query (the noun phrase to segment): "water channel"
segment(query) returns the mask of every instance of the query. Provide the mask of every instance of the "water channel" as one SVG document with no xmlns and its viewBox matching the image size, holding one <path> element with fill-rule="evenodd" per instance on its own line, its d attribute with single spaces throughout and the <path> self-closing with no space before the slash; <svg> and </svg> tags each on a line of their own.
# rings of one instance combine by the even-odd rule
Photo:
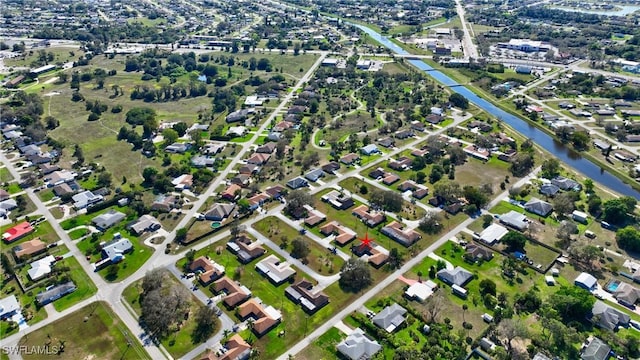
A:
<svg viewBox="0 0 640 360">
<path fill-rule="evenodd" d="M 509 125 L 518 132 L 553 154 L 563 162 L 567 164 L 595 182 L 620 193 L 624 195 L 628 195 L 640 200 L 640 193 L 618 178 L 607 172 L 598 165 L 583 157 L 578 153 L 562 144 L 546 133 L 520 118 L 499 108 L 490 102 L 480 97 L 467 88 L 461 85 L 446 75 L 420 60 L 407 60 L 413 65 L 422 70 L 439 82 L 448 87 L 453 91 L 462 95 L 470 102 Z M 385 37 L 365 26 L 357 24 L 353 24 L 372 38 L 398 54 L 405 55 L 409 53 Z"/>
<path fill-rule="evenodd" d="M 550 10 L 551 9 L 561 10 L 569 12 L 578 12 L 592 14 L 608 16 L 625 16 L 633 13 L 640 10 L 640 6 L 636 5 L 623 5 L 615 4 L 613 5 L 620 9 L 614 10 L 607 10 L 587 9 L 571 7 L 549 6 Z"/>
</svg>

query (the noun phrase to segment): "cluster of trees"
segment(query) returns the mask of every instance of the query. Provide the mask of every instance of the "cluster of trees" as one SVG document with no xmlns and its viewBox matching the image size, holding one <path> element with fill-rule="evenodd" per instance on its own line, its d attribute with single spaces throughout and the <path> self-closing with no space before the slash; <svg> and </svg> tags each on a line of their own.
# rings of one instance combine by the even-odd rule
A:
<svg viewBox="0 0 640 360">
<path fill-rule="evenodd" d="M 166 270 L 156 269 L 147 273 L 142 280 L 141 287 L 142 291 L 139 301 L 141 308 L 140 320 L 147 330 L 151 337 L 159 340 L 164 338 L 168 335 L 188 316 L 189 304 L 189 294 L 181 284 L 168 285 Z"/>
<path fill-rule="evenodd" d="M 178 83 L 176 84 L 164 84 L 158 89 L 144 85 L 143 86 L 137 85 L 135 86 L 130 95 L 131 100 L 143 100 L 146 102 L 162 102 L 173 101 L 188 97 L 198 97 L 207 95 L 207 87 L 205 83 L 193 80 L 186 85 Z"/>
<path fill-rule="evenodd" d="M 373 280 L 371 274 L 368 264 L 364 261 L 354 257 L 352 257 L 344 263 L 341 269 L 339 284 L 344 291 L 357 293 L 371 285 Z"/>
<path fill-rule="evenodd" d="M 187 165 L 171 165 L 162 172 L 159 172 L 155 167 L 146 167 L 142 172 L 143 180 L 142 185 L 146 187 L 152 187 L 156 193 L 167 193 L 175 187 L 171 182 L 172 179 L 183 174 L 191 174 L 191 168 Z M 213 178 L 214 174 L 211 170 L 205 169 L 198 169 L 192 173 L 193 179 L 193 187 L 196 189 L 205 187 Z"/>
<path fill-rule="evenodd" d="M 156 131 L 158 127 L 158 122 L 156 118 L 156 112 L 152 108 L 146 107 L 141 108 L 137 107 L 129 110 L 126 114 L 126 122 L 134 126 L 142 125 L 143 129 L 143 137 L 146 138 Z"/>
</svg>

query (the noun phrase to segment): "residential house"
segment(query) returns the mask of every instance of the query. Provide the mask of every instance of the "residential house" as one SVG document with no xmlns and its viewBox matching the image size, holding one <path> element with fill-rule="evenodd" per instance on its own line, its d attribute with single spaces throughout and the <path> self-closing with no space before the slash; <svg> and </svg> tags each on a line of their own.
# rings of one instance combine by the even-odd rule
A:
<svg viewBox="0 0 640 360">
<path fill-rule="evenodd" d="M 235 203 L 214 203 L 210 209 L 204 214 L 205 219 L 211 221 L 222 221 L 231 215 L 236 205 Z"/>
<path fill-rule="evenodd" d="M 215 165 L 216 159 L 212 157 L 202 155 L 198 155 L 193 157 L 192 157 L 190 161 L 192 165 L 193 166 L 197 168 L 212 167 Z"/>
<path fill-rule="evenodd" d="M 425 119 L 428 123 L 436 125 L 437 124 L 441 123 L 444 119 L 444 117 L 440 115 L 434 114 L 430 114 L 426 116 Z"/>
<path fill-rule="evenodd" d="M 57 285 L 45 291 L 41 292 L 36 295 L 36 300 L 41 307 L 52 302 L 76 290 L 75 284 L 71 280 L 69 282 Z"/>
<path fill-rule="evenodd" d="M 308 186 L 308 181 L 301 177 L 297 177 L 295 178 L 290 180 L 285 184 L 292 189 L 297 189 Z"/>
<path fill-rule="evenodd" d="M 110 209 L 109 211 L 93 218 L 92 222 L 99 230 L 104 231 L 119 223 L 121 221 L 126 218 L 126 214 L 113 209 Z"/>
<path fill-rule="evenodd" d="M 397 131 L 396 131 L 394 135 L 396 139 L 406 139 L 415 135 L 413 131 L 410 129 L 405 129 Z"/>
<path fill-rule="evenodd" d="M 382 180 L 382 183 L 389 186 L 401 179 L 400 178 L 398 175 L 391 173 L 386 173 Z"/>
<path fill-rule="evenodd" d="M 265 334 L 280 323 L 282 317 L 279 311 L 271 306 L 265 307 L 258 299 L 254 298 L 247 301 L 238 307 L 238 314 L 243 321 L 250 317 L 254 319 L 252 329 L 259 337 Z"/>
<path fill-rule="evenodd" d="M 269 142 L 265 144 L 261 146 L 260 146 L 256 149 L 256 153 L 268 154 L 272 154 L 276 149 L 277 145 L 275 142 Z"/>
<path fill-rule="evenodd" d="M 10 295 L 6 297 L 1 299 L 0 300 L 0 320 L 4 320 L 12 317 L 20 311 L 20 305 L 16 296 L 14 295 Z"/>
<path fill-rule="evenodd" d="M 334 174 L 335 174 L 338 169 L 340 169 L 340 164 L 337 162 L 333 161 L 326 164 L 321 167 L 321 168 L 325 173 Z"/>
<path fill-rule="evenodd" d="M 242 164 L 238 170 L 238 174 L 251 175 L 255 174 L 259 172 L 260 168 L 258 165 L 250 164 L 244 164 L 243 166 Z"/>
<path fill-rule="evenodd" d="M 174 186 L 176 190 L 180 190 L 189 189 L 193 186 L 193 175 L 191 174 L 184 174 L 175 178 L 171 181 Z"/>
<path fill-rule="evenodd" d="M 266 164 L 270 158 L 272 154 L 264 153 L 255 153 L 249 157 L 246 161 L 247 164 L 251 164 L 260 166 Z"/>
<path fill-rule="evenodd" d="M 424 302 L 427 298 L 431 296 L 438 287 L 436 283 L 430 280 L 424 281 L 426 282 L 416 281 L 406 289 L 404 295 L 409 299 L 414 300 L 420 302 Z"/>
<path fill-rule="evenodd" d="M 375 144 L 368 144 L 360 149 L 360 152 L 365 155 L 371 155 L 375 154 L 380 153 L 380 151 Z"/>
<path fill-rule="evenodd" d="M 247 132 L 247 128 L 244 126 L 233 126 L 229 127 L 225 135 L 225 136 L 230 137 L 240 137 L 244 136 Z"/>
<path fill-rule="evenodd" d="M 329 303 L 329 297 L 321 291 L 314 291 L 312 283 L 305 279 L 303 279 L 285 289 L 285 295 L 289 298 L 296 304 L 300 304 L 305 311 L 306 312 L 311 314 L 316 312 L 324 306 Z"/>
<path fill-rule="evenodd" d="M 166 212 L 170 212 L 174 208 L 179 208 L 179 198 L 175 196 L 171 195 L 160 195 L 155 198 L 153 203 L 151 205 L 150 209 L 153 211 Z"/>
<path fill-rule="evenodd" d="M 102 248 L 101 252 L 102 260 L 101 260 L 94 264 L 96 271 L 107 265 L 117 263 L 121 261 L 125 258 L 124 254 L 129 253 L 133 251 L 133 245 L 129 240 L 125 238 L 121 238 L 119 234 L 114 235 L 114 239 L 108 242 L 101 244 Z"/>
<path fill-rule="evenodd" d="M 161 228 L 161 224 L 156 218 L 149 214 L 145 214 L 140 217 L 129 225 L 127 226 L 133 233 L 137 235 L 141 235 L 145 232 L 152 232 L 157 230 Z"/>
<path fill-rule="evenodd" d="M 249 210 L 254 210 L 261 206 L 271 199 L 271 197 L 266 193 L 258 193 L 246 199 L 249 203 Z"/>
<path fill-rule="evenodd" d="M 286 281 L 287 281 L 295 275 L 296 271 L 292 268 L 290 264 L 285 261 L 282 261 L 272 254 L 262 260 L 256 264 L 256 269 L 265 276 L 268 277 L 271 282 L 276 285 L 279 285 Z"/>
<path fill-rule="evenodd" d="M 396 221 L 393 221 L 381 229 L 381 233 L 387 236 L 403 245 L 407 247 L 418 241 L 422 237 L 419 233 L 412 229 L 404 228 L 402 224 Z"/>
<path fill-rule="evenodd" d="M 83 191 L 83 192 L 76 194 L 72 196 L 72 200 L 76 209 L 83 209 L 95 204 L 104 200 L 104 196 L 95 194 L 90 191 Z"/>
<path fill-rule="evenodd" d="M 248 118 L 249 114 L 253 113 L 256 110 L 252 109 L 247 108 L 249 109 L 243 109 L 235 111 L 227 115 L 225 119 L 227 123 L 231 123 L 244 121 Z"/>
<path fill-rule="evenodd" d="M 5 190 L 4 189 L 0 189 L 0 201 L 2 201 L 6 200 L 10 198 L 10 194 Z"/>
<path fill-rule="evenodd" d="M 602 301 L 596 300 L 591 311 L 591 320 L 596 326 L 613 331 L 617 329 L 619 326 L 628 327 L 630 320 L 630 316 L 606 304 Z"/>
<path fill-rule="evenodd" d="M 220 143 L 212 142 L 204 145 L 200 150 L 201 153 L 205 155 L 214 155 L 219 153 L 224 149 L 225 145 L 225 143 Z"/>
<path fill-rule="evenodd" d="M 582 360 L 606 360 L 610 358 L 611 354 L 611 347 L 604 342 L 600 338 L 594 337 L 589 344 L 589 345 L 582 350 L 581 357 Z"/>
<path fill-rule="evenodd" d="M 571 190 L 575 191 L 579 191 L 581 189 L 581 185 L 577 182 L 574 180 L 559 176 L 551 180 L 551 183 L 557 186 L 562 190 L 567 191 Z"/>
<path fill-rule="evenodd" d="M 365 260 L 378 269 L 388 261 L 388 254 L 386 251 L 382 251 L 377 245 L 371 244 L 367 245 L 364 243 L 359 244 L 351 246 L 351 250 L 356 256 L 361 257 L 366 256 Z"/>
<path fill-rule="evenodd" d="M 225 268 L 221 265 L 220 265 L 206 257 L 200 256 L 192 261 L 189 266 L 189 271 L 199 273 L 199 280 L 203 285 L 207 285 L 213 281 L 217 280 L 222 277 L 225 273 Z"/>
<path fill-rule="evenodd" d="M 235 201 L 239 196 L 241 192 L 242 188 L 240 185 L 236 184 L 230 184 L 220 195 L 220 197 L 229 201 Z"/>
<path fill-rule="evenodd" d="M 65 183 L 61 184 L 60 184 L 53 187 L 53 193 L 57 196 L 62 198 L 63 197 L 71 196 L 75 192 L 71 187 L 69 184 Z"/>
<path fill-rule="evenodd" d="M 193 144 L 187 143 L 181 143 L 177 142 L 167 146 L 164 150 L 169 153 L 173 153 L 182 154 L 191 149 L 192 145 Z"/>
<path fill-rule="evenodd" d="M 480 245 L 473 243 L 468 243 L 465 249 L 465 259 L 469 260 L 472 262 L 484 261 L 488 261 L 492 259 L 494 255 L 492 251 Z"/>
<path fill-rule="evenodd" d="M 251 180 L 251 176 L 247 174 L 244 174 L 240 173 L 233 177 L 229 182 L 232 184 L 240 185 L 242 187 L 246 187 L 250 184 Z"/>
<path fill-rule="evenodd" d="M 556 185 L 552 183 L 546 183 L 542 185 L 541 186 L 539 192 L 543 195 L 545 196 L 552 197 L 556 195 L 560 190 L 560 188 Z"/>
<path fill-rule="evenodd" d="M 266 188 L 265 191 L 271 198 L 278 200 L 283 196 L 283 192 L 287 190 L 283 186 L 279 185 L 274 185 L 274 186 Z"/>
<path fill-rule="evenodd" d="M 227 243 L 227 247 L 230 251 L 236 255 L 241 262 L 245 264 L 250 262 L 255 259 L 263 255 L 266 251 L 259 242 L 252 242 L 250 238 L 243 236 L 241 236 Z"/>
<path fill-rule="evenodd" d="M 58 165 L 54 164 L 42 164 L 38 166 L 38 167 L 43 175 L 47 175 L 55 171 L 61 170 L 60 169 L 60 167 Z"/>
<path fill-rule="evenodd" d="M 251 297 L 251 291 L 243 285 L 240 284 L 225 276 L 214 282 L 213 286 L 217 294 L 218 293 L 223 292 L 226 294 L 222 300 L 227 308 L 232 309 L 249 298 Z"/>
<path fill-rule="evenodd" d="M 383 348 L 378 342 L 367 337 L 364 331 L 359 328 L 356 328 L 341 342 L 337 346 L 337 351 L 349 360 L 357 360 L 370 359 Z"/>
<path fill-rule="evenodd" d="M 12 210 L 18 207 L 17 202 L 14 198 L 10 198 L 3 201 L 0 201 L 0 215 L 5 215 L 11 211 Z"/>
<path fill-rule="evenodd" d="M 362 220 L 366 225 L 370 227 L 374 227 L 385 221 L 386 217 L 383 213 L 378 211 L 372 210 L 366 205 L 363 204 L 353 209 L 352 214 Z"/>
<path fill-rule="evenodd" d="M 341 210 L 345 210 L 349 208 L 355 204 L 352 198 L 336 190 L 333 190 L 328 193 L 322 196 L 321 200 L 330 204 L 336 209 Z"/>
<path fill-rule="evenodd" d="M 479 240 L 480 240 L 489 245 L 492 245 L 499 241 L 502 237 L 508 233 L 508 230 L 504 227 L 498 224 L 492 224 L 485 228 L 479 235 Z"/>
<path fill-rule="evenodd" d="M 372 322 L 377 326 L 385 330 L 386 332 L 391 333 L 404 324 L 405 320 L 406 309 L 394 302 L 392 305 L 386 307 L 372 318 Z"/>
<path fill-rule="evenodd" d="M 462 287 L 467 283 L 473 278 L 473 274 L 465 269 L 459 266 L 458 266 L 451 270 L 447 269 L 442 269 L 437 272 L 437 278 L 449 285 L 456 285 Z"/>
<path fill-rule="evenodd" d="M 379 167 L 369 172 L 368 176 L 371 178 L 376 179 L 380 179 L 386 176 L 387 172 L 382 168 Z"/>
<path fill-rule="evenodd" d="M 395 160 L 391 160 L 388 165 L 391 169 L 398 171 L 403 171 L 411 168 L 412 161 L 413 160 L 405 156 L 403 156 Z"/>
<path fill-rule="evenodd" d="M 499 219 L 501 223 L 508 226 L 520 231 L 523 231 L 528 228 L 528 220 L 525 215 L 522 214 L 513 210 L 512 210 L 506 214 L 500 215 Z"/>
<path fill-rule="evenodd" d="M 40 240 L 40 238 L 37 238 L 24 242 L 12 248 L 15 257 L 18 259 L 25 257 L 29 257 L 45 251 L 47 247 L 46 243 Z"/>
<path fill-rule="evenodd" d="M 25 221 L 14 226 L 8 229 L 3 233 L 2 237 L 5 242 L 10 243 L 18 240 L 35 231 L 35 230 L 30 223 Z"/>
<path fill-rule="evenodd" d="M 36 281 L 46 276 L 51 273 L 53 264 L 56 262 L 55 257 L 51 255 L 49 255 L 37 260 L 30 263 L 30 268 L 27 272 L 29 277 L 32 281 Z"/>
<path fill-rule="evenodd" d="M 225 350 L 221 356 L 211 359 L 222 360 L 249 360 L 251 353 L 251 345 L 246 342 L 239 334 L 235 334 L 230 337 L 224 345 Z"/>
<path fill-rule="evenodd" d="M 640 297 L 640 290 L 634 286 L 624 282 L 621 282 L 613 293 L 617 301 L 622 304 L 629 307 L 634 307 L 636 302 Z"/>
<path fill-rule="evenodd" d="M 378 139 L 377 141 L 379 145 L 384 147 L 386 148 L 390 148 L 394 146 L 395 144 L 395 140 L 389 137 L 384 137 L 386 138 Z"/>
<path fill-rule="evenodd" d="M 525 210 L 538 215 L 544 217 L 548 216 L 553 210 L 553 205 L 545 201 L 535 198 L 531 198 L 524 206 Z"/>
<path fill-rule="evenodd" d="M 582 272 L 582 273 L 578 275 L 579 276 L 575 278 L 574 283 L 575 285 L 583 288 L 589 291 L 591 291 L 596 288 L 597 284 L 597 279 L 592 275 L 585 272 Z"/>
<path fill-rule="evenodd" d="M 314 169 L 307 173 L 304 177 L 308 180 L 312 182 L 315 182 L 325 175 L 323 170 L 321 169 Z"/>
<path fill-rule="evenodd" d="M 319 230 L 323 235 L 328 236 L 334 234 L 335 236 L 335 241 L 341 246 L 345 245 L 351 241 L 356 238 L 356 233 L 350 229 L 340 224 L 334 220 L 322 226 Z"/>
<path fill-rule="evenodd" d="M 357 154 L 353 153 L 350 153 L 343 156 L 339 159 L 340 162 L 346 165 L 351 165 L 357 162 L 359 162 L 360 158 L 361 157 Z"/>
<path fill-rule="evenodd" d="M 410 126 L 412 130 L 423 132 L 426 130 L 425 124 L 421 122 L 416 120 L 417 121 L 412 121 Z"/>
</svg>

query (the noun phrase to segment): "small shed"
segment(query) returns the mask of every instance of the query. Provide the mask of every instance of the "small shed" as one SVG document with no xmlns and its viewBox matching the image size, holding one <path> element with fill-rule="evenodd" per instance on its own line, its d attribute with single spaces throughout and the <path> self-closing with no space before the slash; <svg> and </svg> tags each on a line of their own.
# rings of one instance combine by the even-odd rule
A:
<svg viewBox="0 0 640 360">
<path fill-rule="evenodd" d="M 553 276 L 551 276 L 547 275 L 546 277 L 545 275 L 545 281 L 548 286 L 554 286 L 556 282 Z"/>
</svg>

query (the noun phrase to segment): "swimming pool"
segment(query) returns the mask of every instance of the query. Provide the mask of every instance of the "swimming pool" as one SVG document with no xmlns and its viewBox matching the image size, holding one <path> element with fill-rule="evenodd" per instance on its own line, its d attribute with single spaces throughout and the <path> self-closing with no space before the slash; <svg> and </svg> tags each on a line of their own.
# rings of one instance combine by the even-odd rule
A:
<svg viewBox="0 0 640 360">
<path fill-rule="evenodd" d="M 617 280 L 612 280 L 614 281 L 611 281 L 607 284 L 606 289 L 609 292 L 615 292 L 620 284 L 621 282 Z"/>
</svg>

